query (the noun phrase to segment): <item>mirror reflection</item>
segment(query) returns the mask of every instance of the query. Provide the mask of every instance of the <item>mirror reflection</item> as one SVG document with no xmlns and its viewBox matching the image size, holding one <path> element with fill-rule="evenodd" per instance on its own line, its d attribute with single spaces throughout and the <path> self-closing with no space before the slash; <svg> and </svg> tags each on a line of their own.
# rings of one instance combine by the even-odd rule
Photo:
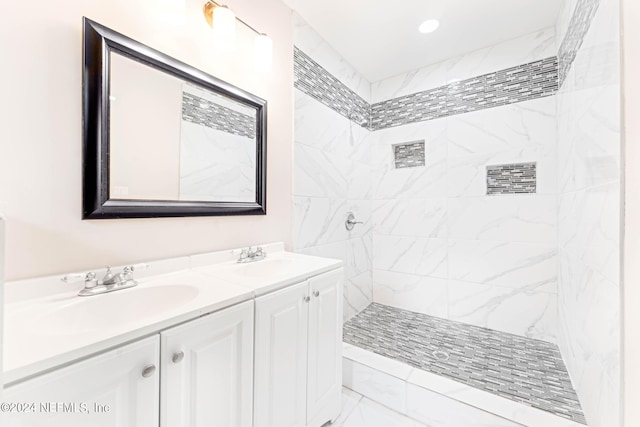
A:
<svg viewBox="0 0 640 427">
<path fill-rule="evenodd" d="M 115 52 L 111 52 L 110 89 L 110 112 L 109 183 L 110 199 L 135 200 L 237 202 L 256 202 L 257 111 L 254 107 L 194 85 L 179 78 Z"/>
</svg>

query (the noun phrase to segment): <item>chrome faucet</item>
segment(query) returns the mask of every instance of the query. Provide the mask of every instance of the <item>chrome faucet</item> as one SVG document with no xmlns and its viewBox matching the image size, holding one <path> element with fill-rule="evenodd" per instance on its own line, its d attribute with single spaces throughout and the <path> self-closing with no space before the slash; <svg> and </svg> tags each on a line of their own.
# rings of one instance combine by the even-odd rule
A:
<svg viewBox="0 0 640 427">
<path fill-rule="evenodd" d="M 102 285 L 107 286 L 115 286 L 124 287 L 122 286 L 130 287 L 136 285 L 127 285 L 131 282 L 136 282 L 133 278 L 133 272 L 136 266 L 126 266 L 121 273 L 115 275 L 111 273 L 111 269 L 112 268 L 108 267 L 105 276 L 102 280 Z"/>
<path fill-rule="evenodd" d="M 61 280 L 66 283 L 72 283 L 80 280 L 84 280 L 84 288 L 79 291 L 78 296 L 91 296 L 133 287 L 139 284 L 133 277 L 134 270 L 142 270 L 147 268 L 148 264 L 137 264 L 124 267 L 122 272 L 114 275 L 108 266 L 105 276 L 101 281 L 97 280 L 96 272 L 75 273 L 64 276 Z"/>
<path fill-rule="evenodd" d="M 254 250 L 250 247 L 242 249 L 240 255 L 239 260 L 238 258 L 237 263 L 247 263 L 259 261 L 264 259 L 267 255 L 265 251 L 259 246 Z"/>
</svg>

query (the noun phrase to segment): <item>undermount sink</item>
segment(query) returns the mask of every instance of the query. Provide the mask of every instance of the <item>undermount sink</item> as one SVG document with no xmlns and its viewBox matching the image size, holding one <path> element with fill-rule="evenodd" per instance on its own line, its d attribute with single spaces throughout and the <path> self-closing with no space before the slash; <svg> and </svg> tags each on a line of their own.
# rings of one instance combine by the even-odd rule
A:
<svg viewBox="0 0 640 427">
<path fill-rule="evenodd" d="M 196 287 L 185 285 L 163 285 L 161 286 L 138 287 L 89 297 L 78 297 L 67 305 L 55 311 L 49 312 L 35 318 L 33 322 L 37 324 L 38 330 L 44 334 L 65 335 L 88 333 L 106 329 L 133 321 L 156 316 L 179 307 L 195 299 L 200 292 Z"/>
<path fill-rule="evenodd" d="M 273 276 L 279 276 L 294 264 L 296 262 L 291 259 L 274 259 L 266 258 L 266 259 L 252 263 L 242 264 L 233 267 L 229 270 L 237 274 L 250 277 Z"/>
</svg>

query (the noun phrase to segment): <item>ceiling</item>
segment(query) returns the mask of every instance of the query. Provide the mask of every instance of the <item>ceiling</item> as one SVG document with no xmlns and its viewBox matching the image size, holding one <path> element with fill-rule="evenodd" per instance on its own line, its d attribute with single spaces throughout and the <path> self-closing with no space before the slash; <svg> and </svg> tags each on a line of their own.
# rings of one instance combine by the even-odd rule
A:
<svg viewBox="0 0 640 427">
<path fill-rule="evenodd" d="M 306 20 L 318 33 L 368 80 L 374 82 L 412 70 L 542 29 L 554 26 L 563 1 L 559 0 L 398 0 L 385 2 L 377 0 L 282 0 Z M 420 34 L 417 28 L 425 19 L 440 19 L 440 28 L 432 34 Z"/>
</svg>

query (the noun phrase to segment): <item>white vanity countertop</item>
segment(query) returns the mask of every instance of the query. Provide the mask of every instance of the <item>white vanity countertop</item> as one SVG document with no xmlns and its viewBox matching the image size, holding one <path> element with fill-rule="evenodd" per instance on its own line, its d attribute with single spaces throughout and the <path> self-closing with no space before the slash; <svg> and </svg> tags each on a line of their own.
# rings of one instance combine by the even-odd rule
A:
<svg viewBox="0 0 640 427">
<path fill-rule="evenodd" d="M 235 260 L 239 251 L 233 250 L 153 262 L 149 262 L 149 269 L 138 277 L 139 285 L 131 288 L 89 297 L 80 297 L 76 294 L 83 284 L 73 287 L 59 283 L 59 276 L 6 283 L 5 323 L 4 328 L 4 382 L 9 384 L 160 331 L 209 313 L 234 305 L 340 267 L 342 261 L 284 252 L 280 243 L 266 246 L 268 255 L 266 259 L 255 263 L 237 264 Z M 27 293 L 34 293 L 37 298 L 26 298 Z"/>
<path fill-rule="evenodd" d="M 309 277 L 309 272 L 313 271 L 315 275 L 335 269 L 341 266 L 342 262 L 338 260 L 304 255 L 282 251 L 269 254 L 263 261 L 244 264 L 239 264 L 234 260 L 215 263 L 210 262 L 208 255 L 200 255 L 192 257 L 191 265 L 194 270 L 233 284 L 251 288 L 255 292 L 255 296 L 260 296 L 305 280 Z"/>
</svg>

